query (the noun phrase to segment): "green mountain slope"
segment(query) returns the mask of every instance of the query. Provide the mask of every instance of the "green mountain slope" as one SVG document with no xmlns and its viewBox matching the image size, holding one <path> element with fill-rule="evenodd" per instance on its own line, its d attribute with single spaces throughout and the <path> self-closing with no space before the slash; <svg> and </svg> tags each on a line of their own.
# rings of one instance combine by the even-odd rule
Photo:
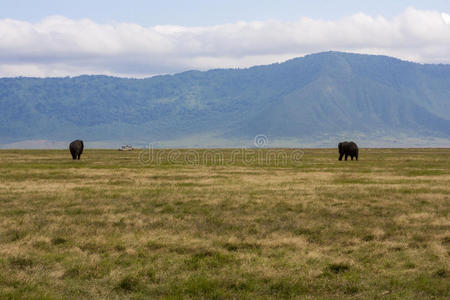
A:
<svg viewBox="0 0 450 300">
<path fill-rule="evenodd" d="M 173 141 L 174 145 L 184 146 L 180 139 L 188 140 L 193 136 L 206 136 L 214 141 L 209 143 L 199 139 L 196 145 L 211 144 L 219 146 L 227 145 L 227 141 L 251 140 L 256 134 L 266 134 L 273 140 L 292 140 L 301 147 L 303 141 L 319 141 L 326 145 L 328 140 L 333 146 L 336 139 L 342 137 L 358 137 L 373 141 L 392 137 L 420 139 L 434 137 L 446 140 L 450 139 L 450 65 L 425 65 L 408 62 L 384 56 L 363 55 L 335 52 L 325 52 L 291 60 L 283 63 L 242 69 L 222 69 L 203 72 L 193 71 L 144 79 L 128 79 L 103 76 L 83 76 L 71 78 L 0 78 L 0 145 L 27 140 L 68 141 L 77 137 L 92 142 L 118 143 L 125 142 L 143 144 L 158 141 Z"/>
</svg>

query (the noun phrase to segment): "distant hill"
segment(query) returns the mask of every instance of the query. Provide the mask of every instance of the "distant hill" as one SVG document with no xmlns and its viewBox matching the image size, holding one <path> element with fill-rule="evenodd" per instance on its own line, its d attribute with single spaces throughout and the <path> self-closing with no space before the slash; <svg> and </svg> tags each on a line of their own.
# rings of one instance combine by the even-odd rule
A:
<svg viewBox="0 0 450 300">
<path fill-rule="evenodd" d="M 86 76 L 59 78 L 0 78 L 0 145 L 24 147 L 43 140 L 55 146 L 79 137 L 94 146 L 116 146 L 124 143 L 138 146 L 148 144 L 176 146 L 227 146 L 250 145 L 254 136 L 260 134 L 268 136 L 272 146 L 333 146 L 341 139 L 352 139 L 368 146 L 431 146 L 450 145 L 450 65 L 426 65 L 403 61 L 391 57 L 333 52 L 324 52 L 290 60 L 283 63 L 242 69 L 220 69 L 203 72 L 193 71 L 144 79 L 130 79 L 101 76 Z"/>
</svg>

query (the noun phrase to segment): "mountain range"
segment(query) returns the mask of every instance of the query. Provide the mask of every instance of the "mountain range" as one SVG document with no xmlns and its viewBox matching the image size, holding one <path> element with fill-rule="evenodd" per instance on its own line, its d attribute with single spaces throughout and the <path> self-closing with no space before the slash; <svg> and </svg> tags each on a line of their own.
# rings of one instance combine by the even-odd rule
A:
<svg viewBox="0 0 450 300">
<path fill-rule="evenodd" d="M 339 140 L 353 140 L 362 146 L 373 147 L 420 146 L 450 146 L 450 65 L 413 63 L 386 56 L 333 52 L 323 52 L 279 63 L 242 69 L 218 69 L 206 71 L 191 71 L 142 79 L 121 78 L 97 75 L 59 78 L 0 78 L 0 148 L 65 147 L 69 141 L 78 138 L 83 139 L 88 147 L 116 147 L 123 144 L 181 147 L 228 147 L 251 146 L 255 136 L 262 135 L 267 137 L 270 146 L 315 147 L 335 147 Z"/>
</svg>

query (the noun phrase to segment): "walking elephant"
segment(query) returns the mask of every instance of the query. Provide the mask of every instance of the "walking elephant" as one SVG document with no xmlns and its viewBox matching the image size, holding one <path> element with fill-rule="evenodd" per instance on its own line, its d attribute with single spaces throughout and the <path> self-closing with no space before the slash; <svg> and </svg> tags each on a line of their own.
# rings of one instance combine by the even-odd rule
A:
<svg viewBox="0 0 450 300">
<path fill-rule="evenodd" d="M 72 156 L 73 160 L 77 159 L 79 160 L 84 148 L 84 144 L 82 140 L 76 140 L 72 142 L 71 142 L 69 146 L 69 149 Z"/>
<path fill-rule="evenodd" d="M 345 160 L 347 160 L 347 157 L 350 156 L 352 161 L 355 156 L 356 160 L 358 160 L 358 158 L 359 150 L 357 145 L 353 141 L 349 142 L 345 141 L 338 144 L 339 156 L 339 161 L 341 161 L 343 156 L 345 156 Z"/>
</svg>

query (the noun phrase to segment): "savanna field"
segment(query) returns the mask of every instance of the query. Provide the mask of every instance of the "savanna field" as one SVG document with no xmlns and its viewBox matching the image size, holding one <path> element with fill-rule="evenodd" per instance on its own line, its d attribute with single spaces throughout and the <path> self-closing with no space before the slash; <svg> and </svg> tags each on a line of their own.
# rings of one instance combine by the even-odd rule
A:
<svg viewBox="0 0 450 300">
<path fill-rule="evenodd" d="M 449 299 L 450 292 L 450 149 L 360 149 L 360 161 L 338 161 L 337 149 L 303 149 L 256 150 L 245 153 L 233 150 L 156 150 L 152 152 L 86 149 L 79 161 L 73 161 L 68 150 L 0 150 L 0 299 L 76 299 L 225 298 L 254 299 L 282 298 L 319 299 L 342 298 L 370 299 Z"/>
</svg>

